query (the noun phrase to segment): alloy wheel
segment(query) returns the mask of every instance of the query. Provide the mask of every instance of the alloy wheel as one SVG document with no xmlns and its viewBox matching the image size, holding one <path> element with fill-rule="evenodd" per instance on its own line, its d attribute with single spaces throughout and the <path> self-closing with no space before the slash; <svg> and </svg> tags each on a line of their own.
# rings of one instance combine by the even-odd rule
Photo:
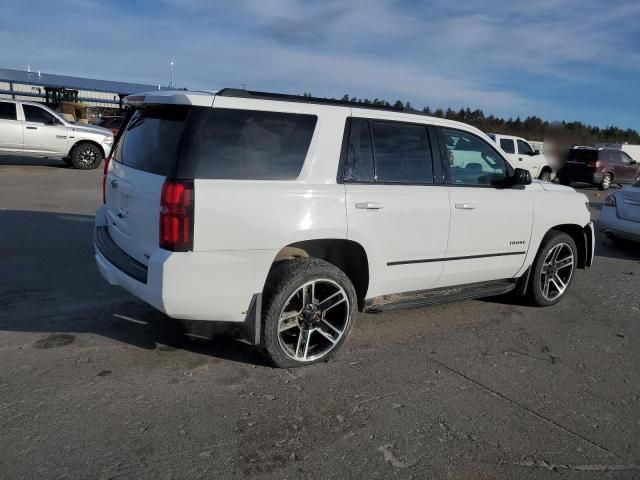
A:
<svg viewBox="0 0 640 480">
<path fill-rule="evenodd" d="M 289 358 L 301 362 L 309 362 L 320 359 L 326 355 L 339 343 L 347 329 L 349 323 L 350 306 L 346 291 L 336 282 L 329 279 L 317 279 L 306 283 L 300 287 L 290 296 L 281 312 L 278 322 L 278 339 L 281 349 Z"/>
<path fill-rule="evenodd" d="M 80 163 L 85 166 L 89 166 L 94 164 L 96 160 L 96 153 L 91 149 L 85 149 L 79 152 L 78 158 Z"/>
<path fill-rule="evenodd" d="M 565 291 L 572 277 L 574 269 L 574 253 L 571 247 L 566 243 L 557 243 L 549 252 L 545 258 L 543 264 L 540 277 L 540 284 L 543 297 L 548 301 L 552 301 L 560 297 Z"/>
</svg>

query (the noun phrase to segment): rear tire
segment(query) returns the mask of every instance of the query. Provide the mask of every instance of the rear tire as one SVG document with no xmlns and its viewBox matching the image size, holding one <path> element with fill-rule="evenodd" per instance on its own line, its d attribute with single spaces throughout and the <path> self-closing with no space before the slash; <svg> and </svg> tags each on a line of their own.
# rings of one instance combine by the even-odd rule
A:
<svg viewBox="0 0 640 480">
<path fill-rule="evenodd" d="M 282 368 L 298 367 L 328 360 L 338 351 L 348 336 L 353 326 L 357 310 L 357 299 L 353 285 L 344 272 L 328 262 L 313 258 L 298 258 L 290 261 L 284 261 L 274 267 L 268 278 L 265 288 L 263 304 L 263 344 L 267 354 L 275 366 Z"/>
<path fill-rule="evenodd" d="M 528 296 L 535 305 L 543 307 L 554 305 L 559 302 L 569 289 L 574 277 L 578 258 L 576 245 L 573 239 L 566 233 L 551 230 L 543 240 L 533 264 L 529 287 Z"/>
<path fill-rule="evenodd" d="M 73 148 L 70 154 L 71 163 L 76 169 L 87 170 L 96 169 L 101 163 L 103 159 L 103 154 L 100 148 L 90 143 L 80 143 Z"/>
<path fill-rule="evenodd" d="M 612 175 L 609 173 L 605 173 L 598 187 L 600 191 L 604 191 L 608 190 L 611 186 L 612 180 Z"/>
</svg>

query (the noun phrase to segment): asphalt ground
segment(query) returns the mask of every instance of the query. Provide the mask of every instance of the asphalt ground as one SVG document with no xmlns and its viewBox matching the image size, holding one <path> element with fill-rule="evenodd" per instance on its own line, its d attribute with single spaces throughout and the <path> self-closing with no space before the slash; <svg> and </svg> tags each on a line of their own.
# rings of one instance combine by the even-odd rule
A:
<svg viewBox="0 0 640 480">
<path fill-rule="evenodd" d="M 254 349 L 224 334 L 205 340 L 185 333 L 182 326 L 103 280 L 95 268 L 92 250 L 93 213 L 101 201 L 101 171 L 76 171 L 55 160 L 0 158 L 0 479 L 208 478 L 321 479 L 379 478 L 452 479 L 640 479 L 640 245 L 619 244 L 598 236 L 595 264 L 590 270 L 579 271 L 569 294 L 556 306 L 542 310 L 506 299 L 477 300 L 375 315 L 360 315 L 345 348 L 333 361 L 297 370 L 272 369 Z M 585 188 L 596 221 L 605 195 L 592 188 Z"/>
</svg>

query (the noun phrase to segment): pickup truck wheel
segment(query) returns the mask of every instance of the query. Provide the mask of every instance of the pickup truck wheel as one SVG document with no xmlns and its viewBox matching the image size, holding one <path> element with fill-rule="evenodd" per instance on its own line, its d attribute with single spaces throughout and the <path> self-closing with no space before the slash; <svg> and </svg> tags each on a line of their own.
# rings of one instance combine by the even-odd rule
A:
<svg viewBox="0 0 640 480">
<path fill-rule="evenodd" d="M 612 176 L 610 173 L 606 173 L 603 177 L 599 185 L 599 190 L 604 191 L 608 190 L 610 188 L 612 181 Z"/>
<path fill-rule="evenodd" d="M 577 246 L 571 237 L 565 233 L 553 230 L 543 241 L 537 256 L 534 262 L 530 287 L 529 296 L 534 303 L 539 306 L 549 306 L 559 302 L 569 288 L 573 280 L 577 261 Z"/>
<path fill-rule="evenodd" d="M 282 368 L 297 367 L 328 360 L 340 347 L 347 337 L 354 323 L 357 304 L 355 290 L 350 280 L 340 269 L 325 261 L 313 258 L 300 258 L 283 262 L 274 268 L 266 285 L 263 306 L 263 341 L 268 355 L 275 365 Z"/>
<path fill-rule="evenodd" d="M 87 170 L 96 169 L 101 163 L 103 159 L 102 151 L 95 145 L 88 143 L 81 143 L 73 148 L 70 154 L 71 164 L 78 169 Z"/>
<path fill-rule="evenodd" d="M 539 179 L 543 181 L 550 182 L 552 181 L 552 175 L 550 171 L 545 170 L 540 174 Z"/>
</svg>

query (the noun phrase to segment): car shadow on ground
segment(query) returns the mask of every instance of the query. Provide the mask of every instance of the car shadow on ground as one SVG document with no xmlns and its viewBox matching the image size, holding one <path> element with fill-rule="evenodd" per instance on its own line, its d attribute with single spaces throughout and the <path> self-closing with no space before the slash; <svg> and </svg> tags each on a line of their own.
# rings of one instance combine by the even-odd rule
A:
<svg viewBox="0 0 640 480">
<path fill-rule="evenodd" d="M 0 223 L 4 232 L 0 237 L 0 252 L 3 264 L 3 274 L 0 278 L 0 331 L 39 332 L 48 335 L 40 339 L 44 345 L 78 333 L 92 333 L 147 350 L 174 348 L 243 363 L 265 365 L 265 360 L 258 350 L 240 341 L 234 331 L 221 325 L 204 322 L 180 322 L 170 318 L 135 298 L 123 290 L 109 285 L 98 272 L 93 258 L 93 216 L 43 212 L 0 210 Z"/>
<path fill-rule="evenodd" d="M 25 156 L 8 156 L 0 155 L 0 166 L 33 166 L 55 168 L 72 168 L 62 160 L 46 158 L 40 158 Z"/>
</svg>

